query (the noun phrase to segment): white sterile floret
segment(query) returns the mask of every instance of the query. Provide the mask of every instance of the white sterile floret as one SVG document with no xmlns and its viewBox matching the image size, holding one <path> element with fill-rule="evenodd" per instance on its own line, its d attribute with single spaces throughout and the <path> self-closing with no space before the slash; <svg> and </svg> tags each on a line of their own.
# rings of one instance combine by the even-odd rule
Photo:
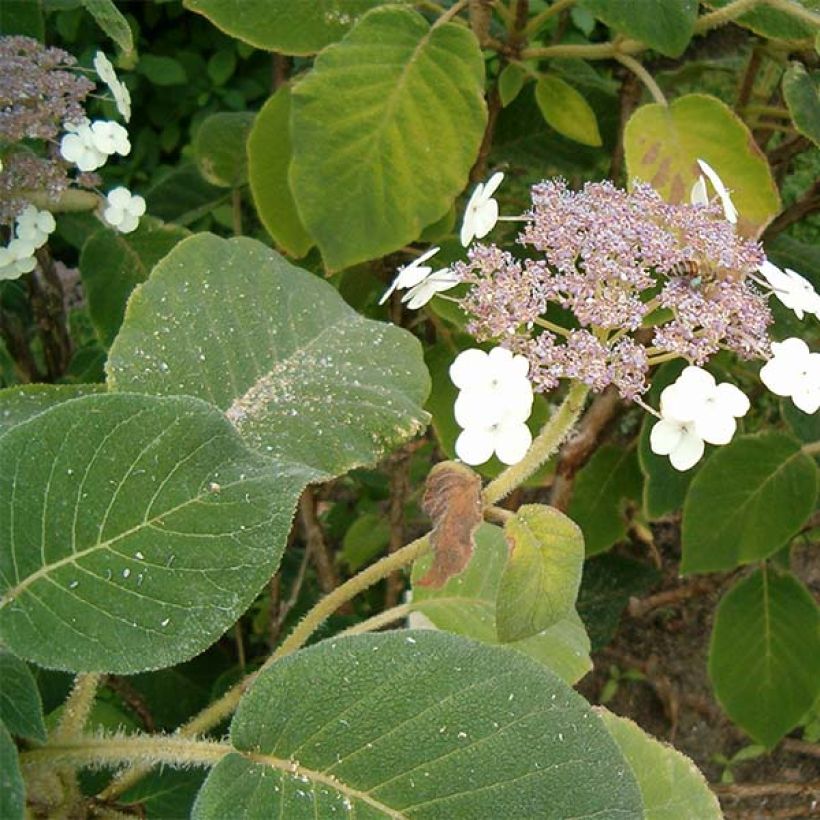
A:
<svg viewBox="0 0 820 820">
<path fill-rule="evenodd" d="M 498 219 L 498 204 L 493 195 L 503 180 L 504 176 L 503 172 L 497 172 L 485 183 L 479 183 L 475 188 L 467 204 L 460 234 L 460 239 L 463 246 L 467 247 L 474 238 L 483 238 L 493 229 Z"/>
<path fill-rule="evenodd" d="M 102 151 L 96 146 L 91 130 L 90 122 L 86 120 L 79 123 L 67 123 L 65 127 L 67 132 L 62 138 L 60 145 L 60 154 L 67 161 L 75 164 L 80 171 L 85 172 L 95 171 L 106 163 L 109 154 Z"/>
<path fill-rule="evenodd" d="M 31 243 L 34 249 L 42 247 L 47 241 L 49 235 L 56 229 L 56 223 L 52 214 L 45 210 L 38 210 L 35 205 L 30 205 L 17 217 L 15 233 L 18 238 Z"/>
<path fill-rule="evenodd" d="M 146 205 L 144 198 L 138 195 L 133 195 L 126 187 L 117 187 L 107 194 L 107 206 L 103 212 L 103 218 L 110 225 L 122 233 L 128 233 L 136 229 L 140 217 L 145 213 Z"/>
<path fill-rule="evenodd" d="M 790 338 L 780 342 L 772 343 L 773 356 L 761 369 L 760 378 L 767 387 L 778 396 L 790 397 L 798 408 L 808 414 L 814 414 L 820 407 L 820 353 L 812 353 L 806 343 L 798 338 Z"/>
<path fill-rule="evenodd" d="M 705 177 L 700 175 L 690 191 L 690 204 L 698 206 L 706 206 L 709 204 L 709 200 Z"/>
<path fill-rule="evenodd" d="M 99 151 L 107 155 L 111 155 L 115 153 L 125 156 L 130 153 L 131 147 L 127 130 L 121 125 L 113 121 L 95 120 L 90 127 L 90 131 L 94 147 Z"/>
<path fill-rule="evenodd" d="M 397 275 L 387 290 L 380 299 L 379 304 L 384 304 L 390 296 L 396 290 L 402 290 L 412 288 L 424 280 L 432 271 L 432 267 L 423 264 L 441 249 L 437 246 L 430 249 L 406 265 L 399 268 Z"/>
<path fill-rule="evenodd" d="M 723 208 L 726 220 L 732 224 L 737 224 L 738 212 L 732 200 L 729 192 L 715 170 L 707 163 L 703 159 L 698 159 L 697 162 L 701 170 L 711 183 L 721 201 Z M 702 194 L 700 188 L 697 195 L 705 195 L 706 187 L 704 180 L 702 183 Z M 693 188 L 693 199 L 696 194 Z"/>
<path fill-rule="evenodd" d="M 408 308 L 417 309 L 429 302 L 437 293 L 446 291 L 458 285 L 460 280 L 455 273 L 448 268 L 443 268 L 429 275 L 409 290 L 402 298 L 402 303 L 406 303 Z"/>
<path fill-rule="evenodd" d="M 759 271 L 773 290 L 774 295 L 802 321 L 805 312 L 820 318 L 820 296 L 809 281 L 791 269 L 782 270 L 768 260 L 760 266 Z"/>
<path fill-rule="evenodd" d="M 98 51 L 94 58 L 93 65 L 98 75 L 112 93 L 118 111 L 123 117 L 126 122 L 130 122 L 131 106 L 130 94 L 127 88 L 117 77 L 112 64 L 103 52 Z"/>
<path fill-rule="evenodd" d="M 451 380 L 460 390 L 454 409 L 456 421 L 463 430 L 456 442 L 456 454 L 467 464 L 476 465 L 485 462 L 495 453 L 504 464 L 515 464 L 524 457 L 532 441 L 531 433 L 525 423 L 531 412 L 533 399 L 532 388 L 527 376 L 528 362 L 523 356 L 514 356 L 510 351 L 497 347 L 488 354 L 478 349 L 472 349 L 462 352 L 453 363 L 450 369 Z"/>
<path fill-rule="evenodd" d="M 36 266 L 35 250 L 34 246 L 30 241 L 19 238 L 14 238 L 7 247 L 0 247 L 0 280 L 15 279 L 25 273 L 31 272 Z"/>
<path fill-rule="evenodd" d="M 674 383 L 666 388 L 661 395 L 661 419 L 653 428 L 650 435 L 650 445 L 653 452 L 660 455 L 668 455 L 673 467 L 682 471 L 688 469 L 700 460 L 704 450 L 704 442 L 718 445 L 727 444 L 732 438 L 737 427 L 736 419 L 746 414 L 750 406 L 749 400 L 738 388 L 728 383 L 717 384 L 711 374 L 699 367 L 689 365 Z"/>
</svg>

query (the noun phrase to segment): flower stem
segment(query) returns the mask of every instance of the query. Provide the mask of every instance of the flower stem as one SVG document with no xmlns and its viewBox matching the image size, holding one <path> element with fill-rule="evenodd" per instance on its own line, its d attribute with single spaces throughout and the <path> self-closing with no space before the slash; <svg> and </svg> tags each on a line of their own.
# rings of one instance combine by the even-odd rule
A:
<svg viewBox="0 0 820 820">
<path fill-rule="evenodd" d="M 655 102 L 664 106 L 669 106 L 665 96 L 655 80 L 642 64 L 631 56 L 624 54 L 616 54 L 615 59 L 634 73 L 644 84 L 651 94 Z"/>
<path fill-rule="evenodd" d="M 101 673 L 83 673 L 76 677 L 74 686 L 65 703 L 59 723 L 49 739 L 49 744 L 73 739 L 81 735 L 93 705 L 97 689 L 102 677 Z"/>
<path fill-rule="evenodd" d="M 557 449 L 579 418 L 589 391 L 588 387 L 580 382 L 574 382 L 561 405 L 537 436 L 523 460 L 505 470 L 484 489 L 483 498 L 485 506 L 494 504 L 526 481 Z"/>
</svg>

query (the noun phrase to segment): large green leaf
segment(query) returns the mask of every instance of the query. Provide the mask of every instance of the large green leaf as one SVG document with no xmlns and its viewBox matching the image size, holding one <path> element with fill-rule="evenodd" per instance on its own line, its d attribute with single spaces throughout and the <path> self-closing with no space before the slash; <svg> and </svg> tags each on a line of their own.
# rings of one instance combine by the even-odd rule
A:
<svg viewBox="0 0 820 820">
<path fill-rule="evenodd" d="M 765 558 L 781 549 L 800 528 L 815 508 L 817 493 L 817 469 L 811 457 L 802 451 L 800 443 L 790 436 L 777 432 L 739 437 L 713 455 L 691 483 L 684 506 L 682 532 L 682 572 L 689 573 L 732 569 L 736 566 Z"/>
<path fill-rule="evenodd" d="M 289 85 L 284 85 L 267 101 L 257 115 L 247 143 L 249 181 L 257 211 L 264 226 L 277 243 L 290 254 L 296 257 L 303 257 L 313 245 L 313 241 L 305 230 L 298 213 L 288 179 L 292 153 L 290 134 L 291 91 Z"/>
<path fill-rule="evenodd" d="M 584 556 L 584 538 L 577 524 L 558 510 L 542 505 L 523 505 L 504 525 L 504 534 L 510 548 L 510 554 L 499 584 L 496 607 L 496 622 L 500 641 L 508 642 L 516 641 L 533 636 L 561 622 L 575 613 L 575 603 L 580 585 Z"/>
<path fill-rule="evenodd" d="M 28 384 L 0 390 L 0 435 L 15 426 L 47 410 L 57 404 L 87 395 L 106 392 L 106 385 L 98 384 L 61 385 L 43 384 Z"/>
<path fill-rule="evenodd" d="M 423 364 L 419 342 L 398 327 L 364 319 L 348 307 L 328 283 L 290 264 L 269 247 L 249 238 L 224 239 L 201 233 L 178 244 L 155 268 L 150 279 L 132 294 L 120 333 L 111 349 L 108 368 L 111 389 L 166 395 L 183 394 L 204 398 L 225 412 L 248 443 L 273 456 L 308 464 L 330 477 L 379 458 L 383 453 L 417 433 L 427 420 L 421 406 L 429 389 L 429 378 Z"/>
<path fill-rule="evenodd" d="M 262 49 L 296 55 L 313 54 L 341 38 L 363 13 L 376 6 L 383 4 L 384 0 L 184 0 L 185 7 L 206 17 L 216 26 L 230 35 Z M 404 0 L 392 0 L 399 3 Z"/>
<path fill-rule="evenodd" d="M 536 84 L 535 89 L 536 101 L 546 122 L 560 134 L 576 142 L 593 147 L 601 146 L 602 142 L 595 113 L 584 97 L 572 85 L 552 74 L 541 76 Z"/>
<path fill-rule="evenodd" d="M 736 24 L 744 26 L 761 35 L 768 38 L 793 40 L 811 37 L 817 33 L 814 26 L 782 10 L 761 5 L 734 19 Z M 790 0 L 794 4 L 816 11 L 820 11 L 820 2 L 816 0 Z M 706 0 L 705 5 L 715 8 L 722 8 L 733 0 Z"/>
<path fill-rule="evenodd" d="M 13 740 L 5 726 L 0 721 L 0 816 L 5 820 L 24 820 L 26 815 L 25 808 L 25 786 L 20 768 L 17 749 Z"/>
<path fill-rule="evenodd" d="M 79 265 L 88 301 L 89 311 L 96 330 L 103 344 L 110 347 L 122 322 L 128 297 L 136 285 L 146 280 L 153 266 L 179 242 L 189 234 L 187 230 L 175 225 L 162 223 L 149 217 L 144 217 L 135 231 L 126 235 L 106 228 L 96 231 L 83 245 Z"/>
<path fill-rule="evenodd" d="M 242 816 L 249 819 L 277 816 L 292 818 L 331 817 L 334 811 L 370 818 L 640 817 L 643 804 L 634 777 L 605 728 L 583 699 L 547 669 L 516 653 L 435 632 L 403 632 L 328 640 L 275 664 L 259 678 L 241 702 L 231 726 L 230 740 L 237 752 L 222 759 L 209 776 L 192 813 L 197 820 Z"/>
<path fill-rule="evenodd" d="M 476 532 L 474 554 L 468 566 L 460 575 L 453 577 L 441 588 L 413 585 L 413 610 L 426 616 L 435 627 L 492 644 L 499 642 L 496 624 L 496 601 L 502 574 L 507 562 L 508 548 L 501 529 L 491 525 L 482 525 Z M 574 611 L 558 623 L 534 636 L 507 644 L 511 648 L 528 655 L 551 669 L 569 683 L 574 683 L 592 668 L 589 652 L 589 640 L 579 617 Z M 427 558 L 416 562 L 412 575 L 414 582 L 427 571 L 431 559 Z"/>
<path fill-rule="evenodd" d="M 741 233 L 757 237 L 780 209 L 779 195 L 767 162 L 744 123 L 720 100 L 704 94 L 689 94 L 676 99 L 668 106 L 652 104 L 642 106 L 630 118 L 623 133 L 628 179 L 649 182 L 670 202 L 688 202 L 692 186 L 700 174 L 696 159 L 703 159 L 713 167 L 730 190 L 739 213 L 738 226 Z"/>
<path fill-rule="evenodd" d="M 698 0 L 582 0 L 581 7 L 586 9 L 596 17 L 617 31 L 644 42 L 652 48 L 670 57 L 676 57 L 682 54 L 692 37 L 698 9 Z"/>
<path fill-rule="evenodd" d="M 246 145 L 254 117 L 253 112 L 219 112 L 211 115 L 201 122 L 197 130 L 193 146 L 195 158 L 201 174 L 209 183 L 221 187 L 236 188 L 246 184 L 248 175 L 248 163 Z"/>
<path fill-rule="evenodd" d="M 735 584 L 723 597 L 718 607 L 709 650 L 709 672 L 717 697 L 729 716 L 757 741 L 769 747 L 774 745 L 800 721 L 820 694 L 820 639 L 818 635 L 818 608 L 809 591 L 792 575 L 764 567 Z"/>
<path fill-rule="evenodd" d="M 204 650 L 243 612 L 278 565 L 299 493 L 315 473 L 304 467 L 274 461 L 250 451 L 218 410 L 191 397 L 164 398 L 124 394 L 104 394 L 67 401 L 13 428 L 0 439 L 0 532 L 5 533 L 0 549 L 0 638 L 15 654 L 50 668 L 127 673 L 171 665 Z"/>
<path fill-rule="evenodd" d="M 317 243 L 329 268 L 337 269 L 390 253 L 417 239 L 425 227 L 443 217 L 466 183 L 481 141 L 487 116 L 484 100 L 484 66 L 477 40 L 469 29 L 450 23 L 431 28 L 422 16 L 407 8 L 389 6 L 369 11 L 341 42 L 328 48 L 317 57 L 313 70 L 293 88 L 291 123 L 293 157 L 290 172 L 291 186 L 303 224 Z"/>
<path fill-rule="evenodd" d="M 627 520 L 624 507 L 627 500 L 639 500 L 641 495 L 641 477 L 634 449 L 625 449 L 612 445 L 600 447 L 577 475 L 568 514 L 581 526 L 588 556 L 595 555 L 608 549 L 627 534 Z"/>
<path fill-rule="evenodd" d="M 820 146 L 820 73 L 809 74 L 802 64 L 793 62 L 784 75 L 782 86 L 785 99 L 797 130 Z"/>
<path fill-rule="evenodd" d="M 43 708 L 36 682 L 32 673 L 26 663 L 7 650 L 0 647 L 0 720 L 13 735 L 43 742 L 47 739 L 43 715 Z"/>
<path fill-rule="evenodd" d="M 643 820 L 719 820 L 723 817 L 718 800 L 700 771 L 691 760 L 671 746 L 655 740 L 631 720 L 615 715 L 602 707 L 596 710 L 630 765 L 640 788 L 644 804 Z"/>
</svg>

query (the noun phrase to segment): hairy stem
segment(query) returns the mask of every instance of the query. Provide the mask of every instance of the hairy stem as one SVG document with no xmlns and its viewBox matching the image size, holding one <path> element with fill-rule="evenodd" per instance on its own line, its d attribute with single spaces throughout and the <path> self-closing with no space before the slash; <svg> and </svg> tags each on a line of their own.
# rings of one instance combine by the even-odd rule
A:
<svg viewBox="0 0 820 820">
<path fill-rule="evenodd" d="M 412 610 L 412 604 L 399 604 L 381 612 L 344 630 L 340 635 L 347 636 L 362 634 L 380 629 L 390 624 L 407 617 Z"/>
<path fill-rule="evenodd" d="M 577 2 L 577 0 L 556 0 L 554 3 L 532 18 L 528 23 L 525 30 L 528 37 L 537 33 L 545 22 L 562 11 L 569 8 Z"/>
<path fill-rule="evenodd" d="M 484 505 L 494 504 L 522 484 L 554 453 L 573 427 L 580 414 L 589 391 L 587 386 L 579 382 L 574 382 L 563 402 L 535 439 L 524 459 L 518 463 L 509 467 L 488 485 L 483 492 Z"/>
<path fill-rule="evenodd" d="M 89 716 L 102 675 L 98 673 L 84 673 L 78 675 L 75 680 L 74 686 L 64 705 L 63 712 L 58 725 L 49 739 L 49 745 L 73 739 L 81 735 Z"/>
<path fill-rule="evenodd" d="M 628 55 L 616 54 L 615 59 L 635 74 L 643 83 L 649 91 L 656 103 L 667 107 L 668 103 L 662 91 L 652 76 L 640 62 Z"/>
</svg>

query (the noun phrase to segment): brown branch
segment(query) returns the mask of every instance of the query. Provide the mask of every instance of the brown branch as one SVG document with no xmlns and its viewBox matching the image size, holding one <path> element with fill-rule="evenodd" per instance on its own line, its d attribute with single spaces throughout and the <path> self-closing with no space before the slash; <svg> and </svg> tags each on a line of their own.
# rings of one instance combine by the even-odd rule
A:
<svg viewBox="0 0 820 820">
<path fill-rule="evenodd" d="M 625 156 L 623 137 L 625 126 L 641 99 L 643 88 L 638 78 L 633 72 L 626 71 L 619 90 L 619 118 L 618 139 L 613 151 L 608 176 L 614 183 L 618 184 L 622 176 Z"/>
<path fill-rule="evenodd" d="M 332 553 L 325 541 L 324 534 L 318 519 L 316 505 L 316 491 L 311 487 L 307 487 L 300 498 L 299 507 L 300 519 L 306 544 L 306 548 L 316 569 L 320 587 L 324 593 L 329 593 L 339 585 L 339 579 Z"/>
<path fill-rule="evenodd" d="M 124 703 L 138 718 L 147 732 L 152 733 L 156 731 L 156 723 L 148 705 L 143 696 L 132 684 L 129 679 L 116 675 L 108 675 L 105 681 L 105 686 L 116 694 Z"/>
<path fill-rule="evenodd" d="M 787 208 L 768 226 L 763 235 L 763 241 L 769 241 L 790 226 L 800 221 L 811 213 L 820 211 L 820 180 L 817 180 L 807 191 Z"/>
<path fill-rule="evenodd" d="M 40 371 L 29 345 L 25 326 L 18 316 L 5 310 L 0 310 L 0 335 L 13 362 L 16 376 L 21 383 L 43 382 L 45 377 Z"/>
<path fill-rule="evenodd" d="M 32 310 L 37 328 L 41 339 L 48 380 L 53 382 L 59 379 L 67 370 L 73 350 L 73 346 L 68 327 L 65 306 L 65 296 L 60 278 L 56 271 L 50 255 L 45 247 L 36 251 L 38 266 L 27 279 Z"/>
<path fill-rule="evenodd" d="M 575 475 L 583 467 L 597 447 L 598 442 L 607 427 L 625 406 L 614 387 L 609 387 L 593 401 L 579 423 L 576 431 L 561 450 L 551 493 L 551 505 L 564 512 L 568 508 L 571 498 Z"/>
<path fill-rule="evenodd" d="M 791 753 L 805 755 L 820 758 L 820 744 L 792 738 L 785 738 L 781 745 L 783 750 Z"/>
<path fill-rule="evenodd" d="M 710 787 L 720 796 L 731 796 L 740 799 L 745 799 L 777 795 L 809 795 L 820 792 L 820 780 L 806 783 L 783 783 L 777 782 L 753 784 L 714 784 Z"/>
<path fill-rule="evenodd" d="M 736 112 L 744 108 L 749 104 L 757 75 L 762 63 L 762 56 L 758 47 L 753 49 L 742 76 L 735 107 Z"/>
<path fill-rule="evenodd" d="M 710 576 L 699 578 L 688 584 L 654 594 L 642 599 L 634 598 L 630 599 L 627 609 L 628 614 L 634 618 L 639 618 L 656 609 L 675 605 L 692 598 L 715 591 L 726 583 L 726 577 L 717 578 Z"/>
<path fill-rule="evenodd" d="M 785 140 L 775 148 L 768 152 L 767 156 L 770 164 L 774 167 L 783 164 L 787 164 L 797 155 L 809 149 L 812 145 L 811 141 L 801 135 L 796 135 Z"/>
<path fill-rule="evenodd" d="M 390 496 L 388 512 L 389 530 L 389 553 L 394 553 L 406 543 L 405 534 L 404 508 L 409 489 L 409 477 L 410 455 L 407 451 L 401 451 L 391 460 L 390 469 Z M 399 570 L 390 574 L 386 580 L 386 587 L 384 609 L 391 609 L 397 605 L 405 584 L 404 571 Z"/>
</svg>

